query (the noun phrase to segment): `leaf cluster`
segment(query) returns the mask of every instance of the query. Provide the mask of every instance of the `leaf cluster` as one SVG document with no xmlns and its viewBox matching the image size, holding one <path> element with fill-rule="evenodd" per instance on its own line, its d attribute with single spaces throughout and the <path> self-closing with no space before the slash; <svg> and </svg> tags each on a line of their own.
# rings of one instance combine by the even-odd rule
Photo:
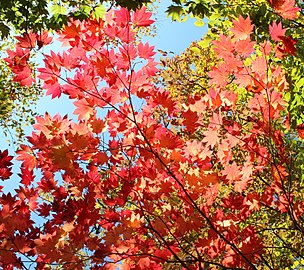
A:
<svg viewBox="0 0 304 270">
<path fill-rule="evenodd" d="M 84 20 L 90 17 L 91 15 L 96 18 L 101 18 L 107 9 L 103 6 L 107 4 L 110 8 L 117 5 L 133 10 L 151 2 L 150 0 L 138 0 L 140 1 L 130 0 L 105 1 L 103 0 L 83 0 L 79 1 L 69 0 L 64 0 L 60 1 L 56 0 L 8 0 L 0 2 L 0 34 L 1 38 L 6 38 L 10 36 L 11 31 L 20 32 L 31 30 L 35 32 L 40 32 L 43 30 L 56 30 L 60 29 L 68 22 L 69 18 L 80 19 Z"/>
<path fill-rule="evenodd" d="M 213 17 L 212 26 L 205 39 L 192 44 L 185 53 L 172 59 L 163 59 L 162 78 L 157 80 L 159 72 L 154 56 L 154 47 L 137 39 L 140 29 L 152 25 L 151 13 L 145 7 L 130 13 L 125 9 L 113 9 L 107 14 L 106 21 L 92 17 L 87 20 L 73 20 L 58 33 L 60 41 L 67 45 L 64 52 L 52 52 L 44 57 L 44 66 L 37 70 L 48 95 L 55 97 L 68 96 L 73 102 L 78 119 L 74 121 L 65 116 L 46 114 L 37 118 L 33 133 L 17 152 L 17 160 L 21 161 L 20 186 L 14 195 L 4 193 L 0 200 L 1 245 L 0 264 L 24 268 L 24 256 L 39 268 L 55 265 L 64 269 L 114 269 L 122 265 L 127 269 L 288 269 L 301 266 L 304 255 L 302 242 L 304 231 L 303 126 L 295 127 L 288 122 L 290 108 L 283 96 L 292 88 L 283 62 L 295 58 L 295 39 L 275 20 L 258 35 L 250 17 L 241 15 L 230 21 Z M 27 56 L 17 63 L 10 57 L 6 59 L 15 73 L 14 81 L 20 81 L 29 62 L 28 52 L 41 36 L 30 32 L 20 38 L 15 51 L 9 51 L 9 56 Z M 278 4 L 274 8 L 281 16 L 297 18 L 298 9 L 292 5 L 288 12 Z M 2 174 L 10 176 L 10 158 L 6 152 L 1 152 L 0 163 L 9 166 Z M 34 221 L 31 213 L 37 213 L 41 218 L 41 225 Z M 26 76 L 31 75 L 32 69 L 26 69 Z M 44 36 L 45 44 L 49 43 L 48 37 Z M 32 84 L 32 78 L 25 83 Z"/>
<path fill-rule="evenodd" d="M 11 70 L 2 58 L 0 61 L 0 98 L 1 102 L 0 109 L 0 125 L 2 129 L 3 134 L 8 138 L 9 142 L 17 143 L 17 144 L 23 141 L 25 135 L 24 128 L 34 123 L 34 118 L 36 115 L 34 108 L 36 102 L 42 94 L 41 88 L 37 85 L 33 85 L 28 87 L 24 86 L 20 86 L 19 82 L 14 82 L 14 75 Z M 5 46 L 3 43 L 2 48 L 7 47 L 7 43 Z"/>
</svg>

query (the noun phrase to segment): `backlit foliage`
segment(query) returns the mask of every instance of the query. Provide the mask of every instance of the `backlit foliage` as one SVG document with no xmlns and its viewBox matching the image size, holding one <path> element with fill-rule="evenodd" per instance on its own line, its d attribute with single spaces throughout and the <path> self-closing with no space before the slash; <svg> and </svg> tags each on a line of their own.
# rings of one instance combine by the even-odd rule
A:
<svg viewBox="0 0 304 270">
<path fill-rule="evenodd" d="M 258 42 L 254 37 L 255 28 L 250 16 L 239 16 L 228 23 L 226 29 L 207 41 L 211 60 L 208 64 L 203 63 L 208 54 L 197 58 L 196 54 L 207 52 L 203 41 L 194 44 L 188 53 L 189 64 L 182 55 L 182 68 L 191 68 L 184 73 L 177 71 L 175 63 L 169 63 L 164 75 L 164 87 L 157 81 L 159 70 L 154 58 L 156 48 L 139 40 L 137 34 L 139 30 L 152 24 L 151 14 L 145 7 L 130 13 L 124 8 L 109 11 L 103 19 L 71 20 L 58 35 L 66 50 L 61 53 L 51 51 L 49 55 L 44 55 L 44 66 L 37 71 L 46 93 L 54 98 L 66 95 L 73 101 L 77 121 L 70 120 L 69 116 L 48 115 L 37 117 L 33 133 L 17 152 L 17 159 L 21 162 L 20 185 L 15 194 L 2 194 L 0 216 L 0 263 L 3 268 L 15 267 L 24 268 L 29 264 L 37 269 L 55 268 L 70 269 L 208 269 L 291 269 L 303 266 L 304 252 L 302 242 L 304 229 L 303 166 L 303 126 L 292 127 L 289 122 L 289 105 L 283 97 L 292 87 L 282 63 L 296 53 L 296 40 L 287 34 L 284 27 L 275 21 L 268 25 L 268 39 Z M 30 86 L 34 79 L 26 57 L 17 63 L 12 63 L 12 57 L 26 55 L 33 44 L 37 44 L 39 35 L 33 34 L 18 37 L 18 44 L 6 60 L 15 74 L 14 79 L 26 78 L 25 84 Z M 9 181 L 12 158 L 4 150 L 0 155 L 0 177 Z M 280 15 L 297 20 L 298 14 L 293 2 L 290 13 Z M 41 41 L 46 46 L 50 39 L 46 33 Z M 282 6 L 276 5 L 275 9 L 279 12 Z M 173 76 L 182 83 L 170 80 Z M 34 215 L 39 215 L 40 221 L 36 221 Z M 197 89 L 194 82 L 203 86 Z"/>
<path fill-rule="evenodd" d="M 0 109 L 0 125 L 4 134 L 10 142 L 17 143 L 23 141 L 24 133 L 24 127 L 33 124 L 35 115 L 33 108 L 38 98 L 42 93 L 38 86 L 33 85 L 28 87 L 20 86 L 20 83 L 13 81 L 14 75 L 7 65 L 7 64 L 2 58 L 0 61 L 0 102 L 1 100 Z M 2 45 L 2 49 L 7 47 L 6 45 Z"/>
</svg>

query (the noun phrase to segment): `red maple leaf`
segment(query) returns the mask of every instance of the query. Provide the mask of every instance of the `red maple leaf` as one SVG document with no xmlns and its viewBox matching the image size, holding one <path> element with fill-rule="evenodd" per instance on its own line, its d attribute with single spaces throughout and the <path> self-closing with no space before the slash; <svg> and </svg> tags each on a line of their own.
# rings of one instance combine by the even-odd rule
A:
<svg viewBox="0 0 304 270">
<path fill-rule="evenodd" d="M 38 163 L 36 158 L 33 154 L 32 150 L 27 146 L 22 144 L 20 147 L 20 150 L 17 151 L 17 160 L 22 161 L 22 166 L 23 166 L 29 170 L 32 170 L 37 167 Z"/>
<path fill-rule="evenodd" d="M 197 113 L 192 111 L 193 110 L 188 109 L 187 111 L 182 112 L 182 116 L 184 117 L 183 124 L 186 128 L 186 131 L 190 132 L 194 132 L 197 126 L 197 122 L 199 118 L 198 117 Z"/>
<path fill-rule="evenodd" d="M 154 46 L 149 46 L 149 44 L 147 43 L 143 44 L 141 41 L 138 46 L 138 53 L 139 57 L 143 58 L 144 59 L 149 59 L 153 56 L 155 55 L 154 48 Z"/>
<path fill-rule="evenodd" d="M 147 256 L 148 257 L 143 257 L 138 260 L 137 264 L 139 267 L 139 269 L 149 269 L 151 262 L 150 258 Z"/>
<path fill-rule="evenodd" d="M 44 87 L 45 88 L 47 89 L 46 95 L 52 95 L 52 99 L 56 98 L 57 97 L 59 98 L 61 96 L 62 90 L 62 86 L 58 83 L 53 83 L 51 84 L 45 84 Z"/>
<path fill-rule="evenodd" d="M 249 16 L 245 19 L 240 15 L 238 19 L 239 20 L 233 20 L 234 25 L 235 26 L 230 29 L 234 34 L 234 36 L 237 41 L 240 40 L 245 40 L 248 38 L 250 38 L 250 34 L 252 33 L 254 27 L 252 23 L 251 25 L 251 21 Z"/>
<path fill-rule="evenodd" d="M 37 44 L 40 50 L 40 48 L 51 43 L 53 39 L 52 37 L 48 36 L 48 31 L 44 30 L 46 31 L 41 32 L 43 33 L 37 34 Z"/>
<path fill-rule="evenodd" d="M 26 186 L 30 185 L 33 182 L 34 178 L 33 170 L 29 170 L 29 169 L 25 167 L 21 167 L 21 172 L 22 173 L 18 174 L 21 178 L 22 179 L 21 182 L 23 184 Z"/>
<path fill-rule="evenodd" d="M 282 39 L 282 37 L 284 37 L 286 32 L 286 31 L 287 30 L 282 28 L 282 23 L 276 24 L 276 22 L 273 22 L 269 27 L 270 37 L 271 35 L 272 40 L 277 41 L 281 41 Z"/>
<path fill-rule="evenodd" d="M 147 11 L 145 6 L 143 6 L 140 10 L 136 10 L 133 15 L 132 17 L 132 21 L 134 24 L 135 25 L 140 27 L 143 26 L 148 26 L 150 25 L 155 21 L 150 19 L 152 15 L 152 13 Z"/>
<path fill-rule="evenodd" d="M 225 58 L 225 56 L 230 55 L 234 52 L 235 49 L 231 37 L 226 37 L 225 35 L 221 34 L 220 35 L 220 39 L 213 42 L 214 46 L 215 46 L 214 51 L 217 52 L 219 57 L 221 57 Z"/>
<path fill-rule="evenodd" d="M 75 38 L 74 39 L 78 36 L 81 31 L 80 21 L 74 21 L 72 18 L 69 23 L 63 29 L 59 38 L 57 39 L 60 41 L 67 43 L 67 39 L 68 40 Z"/>
<path fill-rule="evenodd" d="M 36 47 L 37 37 L 36 39 L 36 34 L 31 31 L 30 31 L 23 33 L 23 36 L 15 36 L 15 37 L 19 42 L 18 41 L 17 45 L 23 48 L 30 49 L 32 49 Z"/>
<path fill-rule="evenodd" d="M 208 76 L 211 78 L 209 82 L 210 85 L 215 84 L 216 87 L 225 87 L 227 84 L 229 80 L 229 78 L 228 80 L 229 72 L 226 68 L 226 63 L 220 63 L 219 62 L 218 67 L 212 67 L 212 70 L 208 72 Z M 218 102 L 217 103 L 218 105 Z"/>
<path fill-rule="evenodd" d="M 0 149 L 0 179 L 4 180 L 9 178 L 12 174 L 11 169 L 13 168 L 11 168 L 13 164 L 11 161 L 13 158 L 13 157 L 8 155 L 8 150 L 1 151 Z"/>
<path fill-rule="evenodd" d="M 34 81 L 34 79 L 32 75 L 32 70 L 28 63 L 29 58 L 30 54 L 30 50 L 21 48 L 20 46 L 16 46 L 16 50 L 15 51 L 9 50 L 7 50 L 9 57 L 8 57 L 4 59 L 12 70 L 15 75 L 14 77 L 14 81 L 19 82 L 21 86 L 30 86 Z"/>
<path fill-rule="evenodd" d="M 279 47 L 278 49 L 283 53 L 287 53 L 291 55 L 295 55 L 295 54 L 297 50 L 295 46 L 295 45 L 297 42 L 297 41 L 293 39 L 289 36 L 287 37 L 282 37 L 283 45 L 283 47 Z"/>
<path fill-rule="evenodd" d="M 236 181 L 240 179 L 240 166 L 237 165 L 236 162 L 233 162 L 231 165 L 227 164 L 225 165 L 225 169 L 221 171 L 223 175 L 225 175 L 227 180 L 231 183 Z"/>
<path fill-rule="evenodd" d="M 304 139 L 304 124 L 301 124 L 296 127 L 298 134 L 301 139 Z"/>
<path fill-rule="evenodd" d="M 73 113 L 77 115 L 79 120 L 82 119 L 88 120 L 90 117 L 90 116 L 94 114 L 94 105 L 92 101 L 88 98 L 87 99 L 83 99 L 77 100 L 74 102 L 73 103 L 76 107 L 76 108 Z"/>
<path fill-rule="evenodd" d="M 123 27 L 129 24 L 130 20 L 130 15 L 129 11 L 125 8 L 122 8 L 118 10 L 115 10 L 115 16 L 117 24 L 118 24 Z"/>
<path fill-rule="evenodd" d="M 295 0 L 268 0 L 268 1 L 278 14 L 280 14 L 284 19 L 288 19 L 293 20 L 298 17 L 297 12 L 301 10 L 299 7 L 295 7 Z"/>
<path fill-rule="evenodd" d="M 18 82 L 19 82 L 21 86 L 31 86 L 35 81 L 32 74 L 32 69 L 27 65 L 21 69 L 17 71 L 16 69 L 15 71 L 15 75 L 13 81 Z"/>
<path fill-rule="evenodd" d="M 243 40 L 239 40 L 235 45 L 235 47 L 236 51 L 242 55 L 247 56 L 248 56 L 253 53 L 254 49 L 254 45 L 255 43 L 250 41 L 250 40 L 249 36 L 248 38 Z"/>
</svg>

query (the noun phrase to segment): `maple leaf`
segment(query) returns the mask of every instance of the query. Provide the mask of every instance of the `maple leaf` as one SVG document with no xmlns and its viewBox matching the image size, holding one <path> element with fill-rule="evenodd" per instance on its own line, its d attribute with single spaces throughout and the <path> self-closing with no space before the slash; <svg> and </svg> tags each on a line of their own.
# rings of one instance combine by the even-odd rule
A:
<svg viewBox="0 0 304 270">
<path fill-rule="evenodd" d="M 62 228 L 64 231 L 64 232 L 68 233 L 72 231 L 75 227 L 73 222 L 69 222 L 65 223 L 62 227 Z"/>
<path fill-rule="evenodd" d="M 260 195 L 255 192 L 252 193 L 247 195 L 246 199 L 246 203 L 245 204 L 249 206 L 249 210 L 258 211 L 260 209 L 261 205 L 261 200 Z"/>
<path fill-rule="evenodd" d="M 278 8 L 283 5 L 283 4 L 285 0 L 267 0 L 272 7 L 274 8 Z"/>
<path fill-rule="evenodd" d="M 79 33 L 81 33 L 81 25 L 80 21 L 71 19 L 69 23 L 66 25 L 65 26 L 61 32 L 60 36 L 58 39 L 58 40 L 63 42 L 64 45 L 67 41 L 74 39 L 79 36 Z"/>
<path fill-rule="evenodd" d="M 250 37 L 249 37 L 246 39 L 240 40 L 236 43 L 235 48 L 237 52 L 244 56 L 250 56 L 254 51 L 254 45 L 255 43 L 250 41 Z"/>
<path fill-rule="evenodd" d="M 151 260 L 150 259 L 149 257 L 143 257 L 139 259 L 137 263 L 137 264 L 139 267 L 139 269 L 149 269 Z"/>
<path fill-rule="evenodd" d="M 15 71 L 15 75 L 13 80 L 16 82 L 19 82 L 21 86 L 31 86 L 35 81 L 32 74 L 32 68 L 31 70 L 30 66 L 26 66 L 21 69 L 17 71 L 16 69 Z"/>
<path fill-rule="evenodd" d="M 120 8 L 119 10 L 115 10 L 115 17 L 116 17 L 115 19 L 118 25 L 122 26 L 123 27 L 129 24 L 130 20 L 130 12 L 125 8 Z"/>
<path fill-rule="evenodd" d="M 77 115 L 79 120 L 82 119 L 88 120 L 92 114 L 93 116 L 94 114 L 94 106 L 90 100 L 91 99 L 81 99 L 73 102 L 73 103 L 76 107 L 76 108 L 73 113 Z"/>
<path fill-rule="evenodd" d="M 228 82 L 229 72 L 226 68 L 226 63 L 221 63 L 216 67 L 212 67 L 211 71 L 208 72 L 208 76 L 211 78 L 209 82 L 210 85 L 215 84 L 217 88 L 218 87 L 224 87 L 226 86 Z"/>
<path fill-rule="evenodd" d="M 249 16 L 245 19 L 240 15 L 238 19 L 239 20 L 233 20 L 234 25 L 235 26 L 230 29 L 234 34 L 234 36 L 237 41 L 242 40 L 250 39 L 250 35 L 252 32 L 254 27 L 252 23 L 251 25 L 251 21 Z"/>
<path fill-rule="evenodd" d="M 291 55 L 295 55 L 295 54 L 297 50 L 294 45 L 298 42 L 297 41 L 293 39 L 289 36 L 287 37 L 282 37 L 283 45 L 284 45 L 283 48 L 278 48 L 281 52 L 290 54 Z"/>
<path fill-rule="evenodd" d="M 133 13 L 132 20 L 133 24 L 140 27 L 143 26 L 148 26 L 150 25 L 155 21 L 150 19 L 152 15 L 152 13 L 147 11 L 145 6 L 144 5 L 141 9 L 137 10 Z"/>
<path fill-rule="evenodd" d="M 245 190 L 246 190 L 246 189 L 248 185 L 248 179 L 238 179 L 240 180 L 236 181 L 235 180 L 234 187 L 235 192 L 241 192 Z"/>
<path fill-rule="evenodd" d="M 213 107 L 216 108 L 218 108 L 222 105 L 222 101 L 219 93 L 213 88 L 211 88 L 209 92 L 209 95 L 211 99 Z"/>
<path fill-rule="evenodd" d="M 39 214 L 43 217 L 45 217 L 49 216 L 50 213 L 52 208 L 50 207 L 52 206 L 44 202 L 43 203 L 39 205 L 37 209 L 36 209 Z"/>
<path fill-rule="evenodd" d="M 301 139 L 304 139 L 304 124 L 301 124 L 296 127 L 298 134 Z"/>
<path fill-rule="evenodd" d="M 0 179 L 4 180 L 9 179 L 9 178 L 12 174 L 11 169 L 13 168 L 11 168 L 13 164 L 11 161 L 13 158 L 13 157 L 8 155 L 8 150 L 1 151 L 0 149 Z"/>
<path fill-rule="evenodd" d="M 138 53 L 139 57 L 140 57 L 144 59 L 149 59 L 154 56 L 156 52 L 154 52 L 154 46 L 149 46 L 149 44 L 147 43 L 143 44 L 141 41 L 138 45 Z"/>
<path fill-rule="evenodd" d="M 162 106 L 167 109 L 170 114 L 174 111 L 176 110 L 176 103 L 171 97 L 169 92 L 167 91 L 155 91 L 153 97 L 153 106 L 157 106 L 158 104 Z"/>
<path fill-rule="evenodd" d="M 19 42 L 18 41 L 17 45 L 23 48 L 30 49 L 31 49 L 35 48 L 37 40 L 36 34 L 31 31 L 30 31 L 23 33 L 23 36 L 15 36 L 15 37 Z"/>
<path fill-rule="evenodd" d="M 224 59 L 228 54 L 228 56 L 232 54 L 234 52 L 235 48 L 233 43 L 231 37 L 226 37 L 225 35 L 221 34 L 219 35 L 220 39 L 218 40 L 213 41 L 214 47 L 215 45 L 214 51 L 217 52 L 219 57 L 223 57 Z"/>
<path fill-rule="evenodd" d="M 184 119 L 183 121 L 183 125 L 186 127 L 186 131 L 190 132 L 194 132 L 198 124 L 197 125 L 198 118 L 199 120 L 197 113 L 192 111 L 189 109 L 186 111 L 182 112 L 182 115 Z"/>
<path fill-rule="evenodd" d="M 9 57 L 3 59 L 9 64 L 9 66 L 15 75 L 14 76 L 14 81 L 19 82 L 21 86 L 31 86 L 31 85 L 34 81 L 32 74 L 32 70 L 28 63 L 28 62 L 30 55 L 30 50 L 26 49 L 22 49 L 21 47 L 17 46 L 15 51 L 9 50 L 7 50 Z"/>
<path fill-rule="evenodd" d="M 22 173 L 18 174 L 21 178 L 21 183 L 25 185 L 26 186 L 30 185 L 33 182 L 34 178 L 33 170 L 30 170 L 26 167 L 21 167 L 21 172 Z"/>
<path fill-rule="evenodd" d="M 281 41 L 284 36 L 285 36 L 286 31 L 287 30 L 282 28 L 282 24 L 280 21 L 279 24 L 276 24 L 276 22 L 273 22 L 272 25 L 269 25 L 269 32 L 272 39 L 272 40 L 277 41 Z"/>
<path fill-rule="evenodd" d="M 204 160 L 208 158 L 211 154 L 212 153 L 208 147 L 205 147 L 201 141 L 194 140 L 190 140 L 186 142 L 185 149 L 184 148 L 185 154 L 186 156 L 192 158 L 192 157 L 196 157 L 201 160 Z"/>
<path fill-rule="evenodd" d="M 240 179 L 240 166 L 237 165 L 235 161 L 233 161 L 233 163 L 231 165 L 227 164 L 225 165 L 225 169 L 221 171 L 223 175 L 225 175 L 226 178 L 229 182 L 230 183 L 234 182 Z"/>
<path fill-rule="evenodd" d="M 142 71 L 145 75 L 146 74 L 151 77 L 156 75 L 159 70 L 157 67 L 158 66 L 158 62 L 154 62 L 153 60 L 149 59 L 148 63 L 142 68 Z"/>
<path fill-rule="evenodd" d="M 37 167 L 38 163 L 36 158 L 33 154 L 33 151 L 27 146 L 23 144 L 22 144 L 17 152 L 17 160 L 22 161 L 22 165 L 25 169 L 26 168 L 31 171 L 32 170 Z"/>
<path fill-rule="evenodd" d="M 92 128 L 92 131 L 97 134 L 102 132 L 106 130 L 106 125 L 105 121 L 99 118 L 94 118 L 93 116 L 90 120 L 90 124 Z"/>
<path fill-rule="evenodd" d="M 159 137 L 161 147 L 163 147 L 167 149 L 174 149 L 180 146 L 181 144 L 179 140 L 174 136 L 170 133 L 163 134 L 159 133 L 158 132 L 157 137 Z"/>
<path fill-rule="evenodd" d="M 63 61 L 64 61 L 59 53 L 57 55 L 55 52 L 51 51 L 50 53 L 51 53 L 50 55 L 46 55 L 44 59 L 44 61 L 46 69 L 38 69 L 40 72 L 41 73 L 45 72 L 51 74 L 53 74 L 59 76 L 60 74 L 61 67 L 63 66 Z"/>
<path fill-rule="evenodd" d="M 207 147 L 210 146 L 210 148 L 212 148 L 217 144 L 219 143 L 218 130 L 215 130 L 209 129 L 203 132 L 203 133 L 205 137 L 204 137 L 202 141 L 205 142 Z"/>
<path fill-rule="evenodd" d="M 135 31 L 129 27 L 125 27 L 125 28 L 120 29 L 120 31 L 118 32 L 116 37 L 118 38 L 125 43 L 129 44 L 135 40 Z"/>
<path fill-rule="evenodd" d="M 107 70 L 106 70 L 110 65 L 110 63 L 107 57 L 103 55 L 100 55 L 100 57 L 97 57 L 95 61 L 93 61 L 93 63 L 96 68 L 98 75 L 103 78 L 107 74 Z"/>
<path fill-rule="evenodd" d="M 75 159 L 74 155 L 71 151 L 68 146 L 64 145 L 59 145 L 61 146 L 57 146 L 51 149 L 51 152 L 49 156 L 55 165 L 58 166 L 59 169 L 62 169 L 67 170 L 72 168 L 73 164 L 73 160 Z"/>
<path fill-rule="evenodd" d="M 277 13 L 281 15 L 284 19 L 288 19 L 293 20 L 297 18 L 298 16 L 298 11 L 302 10 L 298 7 L 295 7 L 295 0 L 268 0 L 268 1 L 273 7 Z"/>
<path fill-rule="evenodd" d="M 42 33 L 38 34 L 37 35 L 37 44 L 40 50 L 40 48 L 51 43 L 53 39 L 51 36 L 48 36 L 48 31 L 44 30 Z"/>
<path fill-rule="evenodd" d="M 23 49 L 20 47 L 16 47 L 16 51 L 8 50 L 7 51 L 9 57 L 3 59 L 9 64 L 9 65 L 11 68 L 18 67 L 16 68 L 21 68 L 27 66 L 30 54 L 30 51 L 27 49 Z"/>
<path fill-rule="evenodd" d="M 43 88 L 47 89 L 46 95 L 51 95 L 53 99 L 57 97 L 59 98 L 61 96 L 62 92 L 62 86 L 58 83 L 53 83 L 51 84 L 44 84 Z M 57 76 L 56 79 L 57 81 Z"/>
<path fill-rule="evenodd" d="M 90 180 L 91 181 L 96 184 L 99 184 L 101 180 L 101 175 L 97 167 L 95 166 L 90 166 L 90 170 L 87 174 L 87 175 Z"/>
</svg>

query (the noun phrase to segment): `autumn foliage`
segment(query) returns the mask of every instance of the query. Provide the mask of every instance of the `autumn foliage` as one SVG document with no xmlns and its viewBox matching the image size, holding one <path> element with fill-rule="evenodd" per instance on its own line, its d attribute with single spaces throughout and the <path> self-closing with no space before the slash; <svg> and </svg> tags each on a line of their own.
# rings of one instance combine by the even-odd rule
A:
<svg viewBox="0 0 304 270">
<path fill-rule="evenodd" d="M 0 264 L 3 269 L 24 268 L 30 264 L 39 269 L 49 269 L 56 266 L 66 269 L 118 269 L 233 269 L 288 269 L 304 256 L 302 241 L 304 229 L 303 218 L 304 211 L 303 182 L 296 166 L 296 154 L 292 148 L 292 140 L 301 145 L 302 128 L 298 134 L 288 126 L 288 107 L 283 97 L 290 87 L 280 63 L 285 57 L 296 53 L 296 40 L 286 34 L 283 25 L 274 21 L 269 27 L 269 40 L 257 44 L 251 37 L 255 28 L 249 16 L 236 18 L 227 34 L 221 34 L 210 45 L 218 60 L 208 71 L 208 89 L 201 93 L 191 94 L 182 99 L 154 83 L 159 71 L 156 63 L 154 46 L 139 40 L 137 31 L 152 24 L 151 13 L 144 8 L 131 13 L 123 8 L 108 12 L 104 19 L 72 20 L 59 34 L 59 41 L 66 46 L 65 52 L 44 55 L 44 67 L 39 68 L 39 77 L 47 94 L 56 99 L 65 94 L 74 102 L 77 122 L 65 116 L 47 114 L 37 118 L 33 133 L 17 152 L 17 160 L 21 161 L 20 186 L 14 195 L 2 193 L 0 217 Z M 48 44 L 52 40 L 45 34 L 41 36 L 30 33 L 19 37 L 15 51 L 9 51 L 7 61 L 16 75 L 15 80 L 27 85 L 33 82 L 32 72 L 28 63 L 31 48 Z M 0 153 L 0 178 L 5 179 L 10 177 L 11 156 L 5 151 Z M 297 8 L 286 10 L 278 3 L 272 3 L 279 14 L 289 19 L 296 18 Z"/>
</svg>

